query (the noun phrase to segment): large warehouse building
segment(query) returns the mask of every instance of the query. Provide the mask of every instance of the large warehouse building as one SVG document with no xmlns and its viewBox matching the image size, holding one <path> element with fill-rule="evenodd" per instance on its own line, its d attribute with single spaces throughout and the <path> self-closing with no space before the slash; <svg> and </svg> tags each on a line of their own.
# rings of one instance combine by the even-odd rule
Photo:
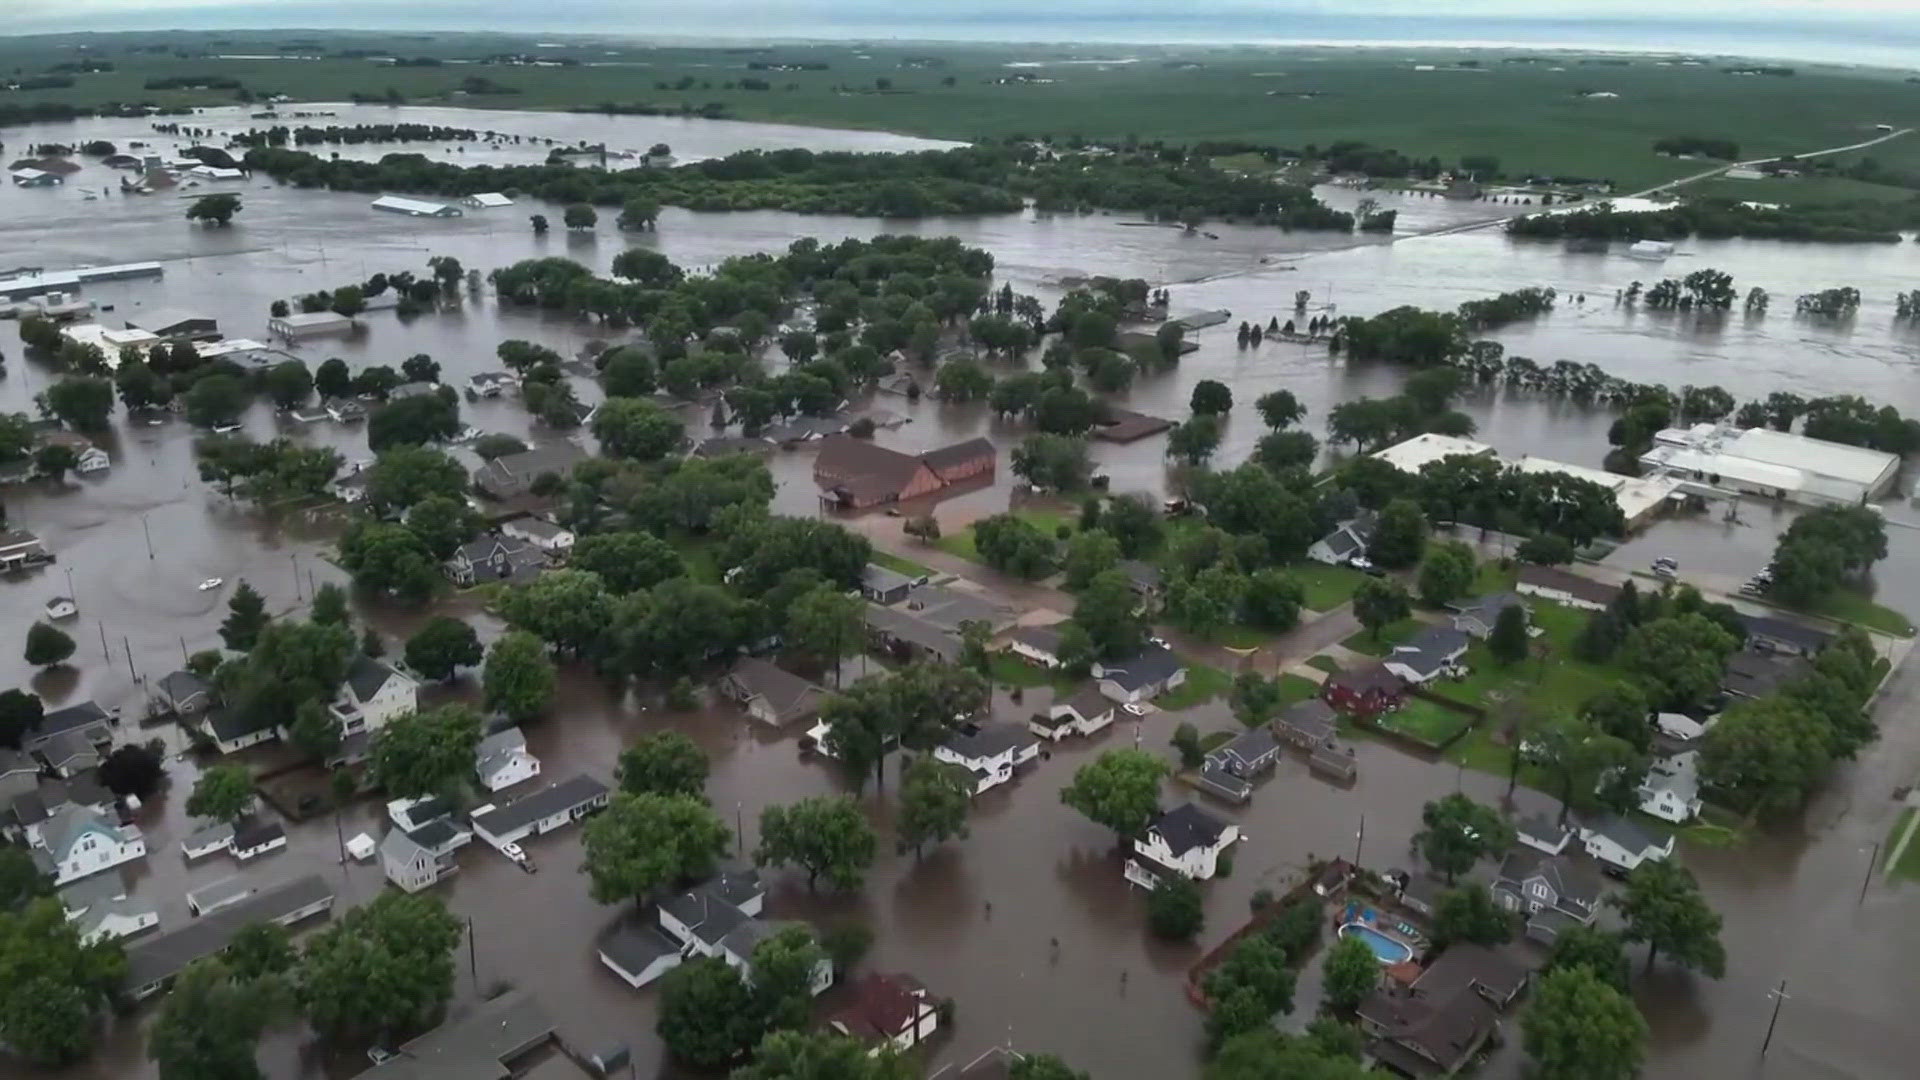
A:
<svg viewBox="0 0 1920 1080">
<path fill-rule="evenodd" d="M 1892 454 L 1761 428 L 1741 428 L 1703 423 L 1687 428 L 1664 429 L 1655 436 L 1655 444 L 1639 460 L 1647 472 L 1703 482 L 1722 488 L 1810 505 L 1852 505 L 1876 498 L 1887 491 L 1899 470 L 1899 459 Z"/>
</svg>

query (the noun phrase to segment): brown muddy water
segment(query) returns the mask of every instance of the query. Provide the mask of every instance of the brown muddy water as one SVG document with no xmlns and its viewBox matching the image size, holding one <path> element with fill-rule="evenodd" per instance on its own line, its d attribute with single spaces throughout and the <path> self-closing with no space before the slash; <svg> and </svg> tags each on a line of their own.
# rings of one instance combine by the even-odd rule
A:
<svg viewBox="0 0 1920 1080">
<path fill-rule="evenodd" d="M 444 222 L 375 214 L 364 196 L 283 189 L 264 179 L 142 198 L 82 193 L 118 185 L 116 173 L 90 164 L 62 190 L 0 189 L 0 266 L 164 261 L 165 278 L 88 287 L 106 322 L 162 305 L 208 311 L 229 336 L 264 337 L 269 301 L 452 255 L 481 271 L 534 255 L 566 255 L 603 270 L 628 243 L 647 244 L 691 268 L 814 235 L 828 241 L 889 231 L 956 236 L 995 253 L 1000 278 L 1052 300 L 1078 275 L 1140 276 L 1173 288 L 1175 311 L 1226 307 L 1238 318 L 1288 317 L 1296 288 L 1343 313 L 1367 314 L 1403 303 L 1438 307 L 1526 285 L 1553 285 L 1567 296 L 1553 315 L 1494 336 L 1537 361 L 1587 360 L 1633 380 L 1724 385 L 1739 395 L 1851 392 L 1920 412 L 1916 339 L 1891 319 L 1893 292 L 1912 287 L 1920 257 L 1912 245 L 1864 248 L 1743 242 L 1689 243 L 1664 266 L 1511 242 L 1492 230 L 1391 243 L 1218 226 L 1215 240 L 1099 216 L 1030 215 L 900 222 L 773 213 L 663 214 L 656 234 L 531 235 L 525 217 L 559 208 L 527 204 Z M 1144 934 L 1142 896 L 1122 883 L 1111 837 L 1058 803 L 1057 792 L 1082 760 L 1137 737 L 1123 724 L 1089 743 L 1070 743 L 976 805 L 970 837 L 916 860 L 890 846 L 859 895 L 813 897 L 790 875 L 774 875 L 773 914 L 873 927 L 873 968 L 910 971 L 957 1004 L 956 1026 L 934 1046 L 936 1061 L 966 1060 L 995 1042 L 1054 1051 L 1102 1079 L 1197 1076 L 1202 1022 L 1179 990 L 1184 966 L 1243 920 L 1257 888 L 1285 889 L 1311 855 L 1351 854 L 1363 813 L 1369 865 L 1404 866 L 1422 802 L 1456 788 L 1497 800 L 1503 783 L 1363 742 L 1356 788 L 1332 789 L 1290 761 L 1237 812 L 1247 836 L 1232 877 L 1208 885 L 1208 928 L 1195 948 L 1168 948 Z M 1912 889 L 1862 880 L 1920 758 L 1912 711 L 1916 676 L 1902 670 L 1879 710 L 1884 734 L 1786 834 L 1723 850 L 1690 846 L 1683 854 L 1726 919 L 1727 977 L 1717 983 L 1661 970 L 1635 984 L 1654 1036 L 1647 1076 L 1886 1077 L 1908 1075 L 1920 1043 L 1904 1008 L 1920 991 Z M 18 642 L 48 596 L 70 590 L 80 603 L 73 668 L 34 676 L 10 649 L 0 660 L 0 685 L 31 685 L 53 705 L 90 697 L 137 712 L 141 679 L 165 674 L 188 651 L 213 646 L 232 582 L 248 579 L 278 612 L 298 609 L 316 583 L 342 578 L 322 557 L 339 522 L 329 514 L 271 519 L 230 503 L 197 480 L 186 425 L 121 425 L 105 443 L 116 463 L 106 476 L 5 492 L 11 522 L 39 533 L 61 557 L 56 568 L 0 582 L 0 641 Z M 657 990 L 631 991 L 598 966 L 590 943 L 616 913 L 587 899 L 573 830 L 534 843 L 532 877 L 476 845 L 441 895 L 475 927 L 478 980 L 461 970 L 462 999 L 503 978 L 540 995 L 581 1044 L 632 1043 L 643 1075 L 671 1076 L 652 1032 Z M 609 771 L 617 750 L 642 732 L 670 726 L 692 734 L 715 758 L 709 796 L 724 818 L 744 821 L 748 849 L 762 807 L 839 788 L 836 777 L 793 745 L 720 712 L 668 717 L 570 673 L 551 717 L 528 733 L 550 776 Z M 1247 401 L 1288 387 L 1320 418 L 1332 402 L 1393 391 L 1403 371 L 1348 365 L 1321 350 L 1277 343 L 1242 351 L 1218 328 L 1173 372 L 1141 381 L 1125 400 L 1139 410 L 1178 417 L 1196 380 L 1225 380 L 1239 401 L 1219 461 L 1236 463 L 1261 433 Z M 613 335 L 582 322 L 499 307 L 482 291 L 451 312 L 402 323 L 389 312 L 364 315 L 362 332 L 296 350 L 310 365 L 337 354 L 356 367 L 431 353 L 450 383 L 492 366 L 498 341 L 521 336 L 568 352 Z M 746 124 L 338 107 L 334 124 L 398 118 L 642 146 L 667 140 L 684 158 L 778 145 L 900 150 L 925 141 Z M 1501 449 L 1598 465 L 1610 416 L 1564 403 L 1488 391 L 1463 404 Z M 1759 566 L 1785 521 L 1754 507 L 1738 522 L 1663 522 L 1614 558 L 1630 566 L 1663 552 L 1718 582 Z M 186 868 L 177 849 L 196 763 L 174 760 L 172 788 L 140 813 L 152 854 L 134 870 L 137 891 L 162 905 L 163 926 L 185 920 L 184 892 L 235 871 L 219 860 Z M 1616 288 L 1710 265 L 1776 294 L 1773 314 L 1683 320 L 1615 307 Z M 265 884 L 317 869 L 338 881 L 343 903 L 364 902 L 384 887 L 377 866 L 338 866 L 334 825 L 324 819 L 292 828 L 290 849 L 244 871 Z M 880 441 L 913 450 L 984 432 L 1005 449 L 1025 433 L 971 408 L 884 397 L 877 403 L 913 419 Z M 151 1076 L 138 1031 L 147 1013 L 114 1024 L 94 1058 L 63 1075 L 103 1079 Z M 1118 491 L 1164 487 L 1161 442 L 1094 448 Z M 1879 575 L 1884 602 L 1920 612 L 1920 544 L 1898 527 Z M 257 406 L 246 430 L 336 446 L 350 459 L 367 457 L 362 427 L 295 426 Z M 1790 296 L 1844 283 L 1866 294 L 1859 316 L 1837 327 L 1794 319 Z M 155 138 L 134 120 L 9 129 L 11 150 L 50 140 Z M 8 325 L 0 409 L 26 411 L 54 374 L 25 360 Z M 267 1037 L 260 1060 L 275 1080 L 327 1071 L 300 1031 Z M 1464 224 L 1497 209 L 1387 196 L 1407 231 Z M 181 218 L 188 196 L 235 189 L 247 206 L 231 229 L 198 229 Z M 775 455 L 781 510 L 814 513 L 808 452 Z M 464 404 L 475 427 L 548 440 L 511 401 Z M 1141 744 L 1161 749 L 1181 718 L 1213 731 L 1235 723 L 1219 704 L 1142 723 Z M 941 510 L 956 520 L 1007 505 L 1003 477 Z M 364 604 L 358 614 L 397 640 L 426 616 Z M 1757 1053 L 1779 980 L 1789 993 L 1768 1057 Z M 380 832 L 371 802 L 345 815 L 345 832 Z M 1045 703 L 1038 690 L 996 709 L 1013 720 Z M 1520 1056 L 1509 1048 L 1487 1074 L 1517 1076 Z M 889 798 L 863 796 L 885 828 Z M 230 111 L 212 118 L 223 131 L 247 124 Z M 214 575 L 230 585 L 204 594 L 195 584 Z M 357 156 L 421 146 L 341 148 Z M 1920 515 L 1890 504 L 1894 522 Z"/>
</svg>

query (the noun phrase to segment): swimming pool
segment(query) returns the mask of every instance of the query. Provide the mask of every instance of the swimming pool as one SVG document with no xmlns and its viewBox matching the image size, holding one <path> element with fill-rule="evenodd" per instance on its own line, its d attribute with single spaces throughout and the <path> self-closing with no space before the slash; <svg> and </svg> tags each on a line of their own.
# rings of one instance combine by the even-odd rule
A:
<svg viewBox="0 0 1920 1080">
<path fill-rule="evenodd" d="M 1340 926 L 1338 933 L 1342 936 L 1357 936 L 1367 944 L 1382 964 L 1394 964 L 1411 960 L 1412 948 L 1405 943 L 1362 923 L 1354 922 Z"/>
</svg>

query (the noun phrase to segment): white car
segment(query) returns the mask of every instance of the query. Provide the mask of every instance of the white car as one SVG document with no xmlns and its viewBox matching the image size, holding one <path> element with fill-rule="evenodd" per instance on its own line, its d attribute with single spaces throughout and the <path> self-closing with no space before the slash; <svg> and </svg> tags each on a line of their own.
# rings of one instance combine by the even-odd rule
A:
<svg viewBox="0 0 1920 1080">
<path fill-rule="evenodd" d="M 1137 718 L 1143 718 L 1147 713 L 1146 708 L 1142 705 L 1130 702 L 1121 704 L 1121 709 L 1131 715 Z"/>
<path fill-rule="evenodd" d="M 1355 555 L 1348 558 L 1347 565 L 1354 569 L 1364 571 L 1372 569 L 1374 564 L 1364 555 Z"/>
<path fill-rule="evenodd" d="M 516 864 L 523 865 L 527 862 L 527 857 L 523 849 L 516 842 L 508 842 L 501 845 L 500 850 L 503 855 Z"/>
<path fill-rule="evenodd" d="M 198 591 L 209 591 L 218 588 L 224 583 L 222 578 L 214 577 L 202 581 L 198 586 Z"/>
</svg>

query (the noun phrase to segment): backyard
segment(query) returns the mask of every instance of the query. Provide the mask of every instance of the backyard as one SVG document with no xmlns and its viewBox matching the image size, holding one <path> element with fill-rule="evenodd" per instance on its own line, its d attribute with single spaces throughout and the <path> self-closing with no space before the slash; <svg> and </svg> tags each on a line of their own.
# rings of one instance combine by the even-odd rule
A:
<svg viewBox="0 0 1920 1080">
<path fill-rule="evenodd" d="M 1397 710 L 1380 714 L 1376 719 L 1378 726 L 1437 749 L 1473 725 L 1474 719 L 1471 714 L 1422 699 L 1409 697 Z"/>
<path fill-rule="evenodd" d="M 1228 692 L 1232 685 L 1232 677 L 1217 668 L 1202 664 L 1193 664 L 1188 667 L 1186 679 L 1180 687 L 1157 698 L 1154 703 L 1160 710 L 1172 712 L 1193 708 Z"/>
<path fill-rule="evenodd" d="M 1033 509 L 1010 510 L 1011 515 L 1029 523 L 1049 537 L 1056 537 L 1060 527 L 1064 526 L 1071 531 L 1076 517 L 1065 511 Z M 970 526 L 957 532 L 943 535 L 936 543 L 939 548 L 957 556 L 976 562 L 985 563 L 974 542 L 974 528 Z"/>
<path fill-rule="evenodd" d="M 1434 693 L 1452 700 L 1493 710 L 1507 703 L 1523 703 L 1536 712 L 1548 715 L 1566 715 L 1577 711 L 1588 699 L 1625 677 L 1616 667 L 1586 663 L 1572 657 L 1572 646 L 1585 624 L 1586 612 L 1542 602 L 1532 603 L 1534 625 L 1543 631 L 1531 640 L 1533 655 L 1512 665 L 1503 665 L 1492 656 L 1484 641 L 1475 640 L 1463 660 L 1471 674 L 1460 680 L 1441 679 L 1429 687 Z"/>
</svg>

